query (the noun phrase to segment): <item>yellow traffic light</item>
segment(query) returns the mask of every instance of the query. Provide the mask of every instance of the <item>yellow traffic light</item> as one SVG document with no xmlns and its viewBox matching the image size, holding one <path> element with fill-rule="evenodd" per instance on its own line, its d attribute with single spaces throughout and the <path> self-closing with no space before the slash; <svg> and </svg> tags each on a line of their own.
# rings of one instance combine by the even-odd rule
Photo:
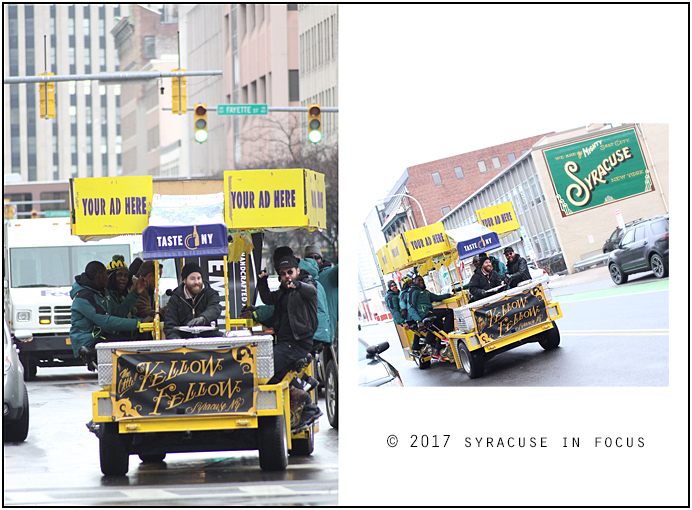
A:
<svg viewBox="0 0 692 510">
<path fill-rule="evenodd" d="M 317 143 L 321 141 L 322 137 L 321 128 L 321 105 L 317 104 L 312 104 L 308 106 L 308 137 L 309 141 L 313 143 Z"/>
<path fill-rule="evenodd" d="M 55 82 L 41 82 L 39 85 L 40 111 L 40 117 L 46 119 L 55 117 Z M 45 73 L 38 76 L 52 76 L 53 73 Z"/>
<path fill-rule="evenodd" d="M 194 109 L 194 126 L 195 130 L 194 137 L 196 141 L 200 143 L 204 143 L 208 139 L 207 124 L 207 104 L 195 104 Z"/>
<path fill-rule="evenodd" d="M 172 79 L 172 112 L 175 114 L 187 114 L 186 89 L 186 77 L 174 77 Z M 186 69 L 173 69 L 172 72 L 184 72 Z"/>
</svg>

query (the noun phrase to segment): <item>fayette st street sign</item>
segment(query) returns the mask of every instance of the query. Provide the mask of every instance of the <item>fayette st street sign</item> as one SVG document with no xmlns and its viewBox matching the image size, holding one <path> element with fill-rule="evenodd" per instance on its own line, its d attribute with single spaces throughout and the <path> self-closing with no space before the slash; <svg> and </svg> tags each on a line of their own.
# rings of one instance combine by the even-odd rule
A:
<svg viewBox="0 0 692 510">
<path fill-rule="evenodd" d="M 266 115 L 268 112 L 268 108 L 266 104 L 257 104 L 253 105 L 217 105 L 217 115 Z"/>
</svg>

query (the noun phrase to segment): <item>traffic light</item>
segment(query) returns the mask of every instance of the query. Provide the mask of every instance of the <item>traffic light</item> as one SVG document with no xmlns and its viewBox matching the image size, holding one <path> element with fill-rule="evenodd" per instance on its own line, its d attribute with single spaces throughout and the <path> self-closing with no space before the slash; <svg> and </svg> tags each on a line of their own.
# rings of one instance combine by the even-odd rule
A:
<svg viewBox="0 0 692 510">
<path fill-rule="evenodd" d="M 312 104 L 308 106 L 308 137 L 309 141 L 313 143 L 317 143 L 321 141 L 322 137 L 321 128 L 321 105 L 317 104 Z"/>
<path fill-rule="evenodd" d="M 55 82 L 41 82 L 39 85 L 40 109 L 40 117 L 46 119 L 55 117 Z M 54 73 L 48 73 L 46 74 L 41 74 L 38 76 L 52 76 Z"/>
<path fill-rule="evenodd" d="M 172 79 L 172 110 L 174 114 L 187 114 L 186 91 L 186 77 L 174 77 Z M 172 72 L 185 71 L 185 69 L 173 69 Z"/>
<path fill-rule="evenodd" d="M 208 137 L 207 128 L 207 111 L 206 104 L 195 104 L 194 109 L 194 126 L 195 130 L 194 137 L 197 142 L 202 143 L 206 141 Z"/>
</svg>

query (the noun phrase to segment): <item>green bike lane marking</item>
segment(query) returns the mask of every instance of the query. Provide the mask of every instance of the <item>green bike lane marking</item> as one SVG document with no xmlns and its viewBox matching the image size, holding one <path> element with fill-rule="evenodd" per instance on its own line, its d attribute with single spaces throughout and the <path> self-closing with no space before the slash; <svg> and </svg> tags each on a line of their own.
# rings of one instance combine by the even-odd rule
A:
<svg viewBox="0 0 692 510">
<path fill-rule="evenodd" d="M 623 286 L 609 289 L 572 294 L 554 297 L 554 300 L 562 303 L 580 301 L 584 300 L 605 298 L 636 294 L 647 292 L 653 292 L 669 290 L 669 280 L 662 280 L 653 282 Z"/>
</svg>

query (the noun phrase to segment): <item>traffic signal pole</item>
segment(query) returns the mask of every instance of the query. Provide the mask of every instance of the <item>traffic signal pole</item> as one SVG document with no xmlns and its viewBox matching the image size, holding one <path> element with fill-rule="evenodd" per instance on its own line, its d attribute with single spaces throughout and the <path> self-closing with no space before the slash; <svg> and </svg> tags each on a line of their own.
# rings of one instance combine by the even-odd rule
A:
<svg viewBox="0 0 692 510">
<path fill-rule="evenodd" d="M 75 75 L 39 76 L 3 77 L 3 84 L 39 83 L 75 81 L 98 81 L 107 83 L 117 83 L 125 81 L 142 81 L 173 77 L 206 76 L 218 76 L 223 74 L 222 70 L 216 71 L 192 71 L 170 72 L 143 72 L 121 73 L 106 73 Z"/>
</svg>

